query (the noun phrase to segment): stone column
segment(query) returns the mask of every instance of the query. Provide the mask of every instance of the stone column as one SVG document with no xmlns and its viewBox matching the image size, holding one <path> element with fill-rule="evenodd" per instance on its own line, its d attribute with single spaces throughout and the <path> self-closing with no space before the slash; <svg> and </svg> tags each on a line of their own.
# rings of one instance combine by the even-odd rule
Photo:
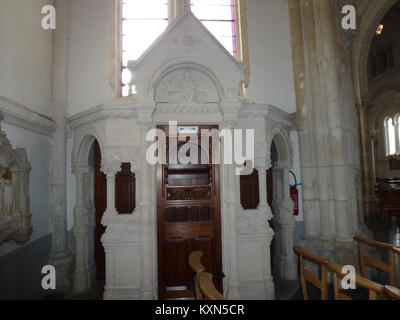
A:
<svg viewBox="0 0 400 320">
<path fill-rule="evenodd" d="M 52 64 L 53 68 L 52 93 L 52 117 L 57 124 L 57 128 L 52 138 L 50 163 L 51 169 L 51 193 L 50 197 L 51 211 L 52 246 L 49 264 L 54 265 L 56 269 L 57 281 L 57 290 L 62 291 L 69 291 L 71 285 L 69 275 L 69 270 L 72 259 L 72 256 L 68 248 L 67 239 L 66 212 L 66 119 L 67 97 L 67 57 L 68 35 L 69 0 L 55 0 L 54 2 L 57 12 L 57 28 L 53 32 L 53 59 Z"/>
<path fill-rule="evenodd" d="M 140 190 L 140 206 L 142 230 L 142 289 L 141 287 L 142 295 L 142 299 L 145 300 L 153 299 L 153 288 L 151 280 L 150 242 L 152 219 L 151 201 L 150 196 L 151 195 L 150 182 L 151 177 L 149 165 L 146 159 L 146 153 L 148 144 L 146 141 L 146 134 L 152 127 L 150 122 L 142 122 L 140 126 L 142 146 L 140 161 Z"/>
<path fill-rule="evenodd" d="M 93 169 L 89 168 L 88 172 L 84 176 L 83 182 L 85 190 L 88 190 L 84 194 L 84 203 L 87 211 L 88 223 L 88 231 L 87 244 L 86 267 L 87 265 L 89 275 L 88 280 L 88 288 L 91 288 L 92 284 L 95 279 L 96 273 L 96 268 L 94 252 L 94 240 L 95 218 L 95 211 L 93 199 L 93 188 L 94 182 Z"/>
<path fill-rule="evenodd" d="M 175 0 L 174 7 L 175 18 L 182 14 L 188 10 L 190 10 L 190 0 Z"/>
<path fill-rule="evenodd" d="M 236 230 L 238 200 L 236 188 L 237 184 L 236 178 L 238 178 L 235 173 L 235 166 L 232 164 L 227 164 L 223 163 L 221 167 L 226 177 L 225 204 L 228 215 L 226 218 L 229 219 L 229 263 L 228 294 L 228 300 L 240 300 L 240 285 L 238 269 L 238 248 Z M 226 121 L 221 126 L 220 130 L 229 130 L 233 132 L 234 125 L 233 121 Z M 226 150 L 226 142 L 222 138 L 221 144 L 222 156 Z"/>
<path fill-rule="evenodd" d="M 291 36 L 293 52 L 293 62 L 296 97 L 297 115 L 299 130 L 300 154 L 301 170 L 303 186 L 303 206 L 305 225 L 305 239 L 315 239 L 318 234 L 319 227 L 317 223 L 318 205 L 317 196 L 315 186 L 316 174 L 314 164 L 313 140 L 311 128 L 312 124 L 311 114 L 312 112 L 312 106 L 309 96 L 306 96 L 306 89 L 308 78 L 306 77 L 304 37 L 306 34 L 303 28 L 302 17 L 304 14 L 303 1 L 297 0 L 289 0 L 289 4 L 291 28 Z"/>
<path fill-rule="evenodd" d="M 117 215 L 118 213 L 115 207 L 115 177 L 118 172 L 120 169 L 120 165 L 112 164 L 102 164 L 101 167 L 102 172 L 104 172 L 106 176 L 107 182 L 107 207 L 104 213 L 102 220 L 107 219 L 110 217 Z M 102 221 L 102 224 L 104 225 L 108 224 Z"/>
<path fill-rule="evenodd" d="M 172 22 L 175 18 L 175 0 L 168 0 L 168 22 L 169 24 L 172 23 Z"/>
<path fill-rule="evenodd" d="M 267 169 L 271 168 L 270 154 L 265 152 L 265 159 L 256 160 L 255 166 L 258 172 L 259 188 L 259 205 L 257 209 L 268 218 L 266 219 L 269 220 L 273 218 L 272 212 L 270 207 L 267 201 L 267 181 L 266 177 Z M 263 247 L 265 260 L 264 273 L 264 284 L 267 291 L 267 297 L 271 299 L 275 298 L 275 291 L 272 274 L 271 273 L 271 262 L 270 258 L 271 254 L 270 249 L 271 244 L 274 234 L 274 232 L 271 227 L 267 223 L 267 240 Z"/>
<path fill-rule="evenodd" d="M 330 140 L 331 162 L 331 168 L 333 192 L 336 233 L 336 241 L 341 242 L 352 242 L 351 229 L 351 218 L 348 204 L 349 187 L 346 182 L 346 173 L 348 170 L 348 164 L 346 161 L 346 146 L 345 133 L 343 129 L 343 117 L 340 86 L 340 78 L 338 65 L 339 59 L 337 40 L 335 13 L 332 8 L 332 3 L 328 0 L 320 0 L 315 3 L 316 20 L 319 33 L 320 57 L 323 79 L 323 88 L 325 92 L 324 103 L 326 107 L 328 119 Z"/>
<path fill-rule="evenodd" d="M 266 208 L 268 206 L 267 199 L 267 189 L 266 176 L 267 166 L 266 162 L 261 162 L 263 163 L 256 163 L 256 169 L 258 173 L 259 187 L 259 204 L 258 208 Z M 269 208 L 269 212 L 271 209 Z"/>
<path fill-rule="evenodd" d="M 76 205 L 74 209 L 74 225 L 72 230 L 75 240 L 75 266 L 73 278 L 73 292 L 76 294 L 84 292 L 88 290 L 89 278 L 87 260 L 88 262 L 87 254 L 88 224 L 88 213 L 85 201 L 85 193 L 87 193 L 85 182 L 85 177 L 89 171 L 87 167 L 75 167 L 73 170 L 76 180 Z"/>
<path fill-rule="evenodd" d="M 369 118 L 368 113 L 372 106 L 372 102 L 368 99 L 364 99 L 358 107 L 359 119 L 360 127 L 362 162 L 363 186 L 363 191 L 366 214 L 368 216 L 370 212 L 371 208 L 371 202 L 375 201 L 376 199 L 374 191 L 374 186 L 375 182 L 374 175 L 374 168 L 372 160 L 372 150 L 370 133 Z"/>
<path fill-rule="evenodd" d="M 282 245 L 281 260 L 281 275 L 283 279 L 288 280 L 296 280 L 298 275 L 297 268 L 297 257 L 296 257 L 293 249 L 294 243 L 294 230 L 296 222 L 293 213 L 294 205 L 293 201 L 290 196 L 289 169 L 285 168 L 282 170 L 283 190 L 283 199 L 280 211 L 278 222 L 280 226 L 281 232 L 281 241 Z"/>
</svg>

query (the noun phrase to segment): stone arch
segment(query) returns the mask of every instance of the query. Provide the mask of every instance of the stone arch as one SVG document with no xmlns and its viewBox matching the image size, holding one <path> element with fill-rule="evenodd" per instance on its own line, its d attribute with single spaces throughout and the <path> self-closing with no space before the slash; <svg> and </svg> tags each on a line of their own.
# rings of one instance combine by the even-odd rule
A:
<svg viewBox="0 0 400 320">
<path fill-rule="evenodd" d="M 375 100 L 376 103 L 375 108 L 371 110 L 370 115 L 370 125 L 372 130 L 377 130 L 379 127 L 379 119 L 381 119 L 384 112 L 388 105 L 387 104 L 387 100 L 392 98 L 392 97 L 396 96 L 400 97 L 400 88 L 396 88 L 396 86 L 392 86 L 394 87 L 386 87 L 384 90 L 380 91 Z"/>
<path fill-rule="evenodd" d="M 362 19 L 361 24 L 357 30 L 358 36 L 353 45 L 354 84 L 356 96 L 358 101 L 365 97 L 369 97 L 368 79 L 367 72 L 369 50 L 377 26 L 380 21 L 390 9 L 398 0 L 381 0 L 359 6 L 361 11 Z"/>
<path fill-rule="evenodd" d="M 181 71 L 183 72 L 188 71 L 195 72 L 209 80 L 209 89 L 216 90 L 218 97 L 218 102 L 224 99 L 226 95 L 226 89 L 223 80 L 206 62 L 190 59 L 176 59 L 167 64 L 163 67 L 159 69 L 150 82 L 149 86 L 148 91 L 149 96 L 153 98 L 153 100 L 157 102 L 157 95 L 162 81 L 168 77 L 173 74 Z"/>
<path fill-rule="evenodd" d="M 274 234 L 275 251 L 273 257 L 273 267 L 275 276 L 285 280 L 293 280 L 297 279 L 297 260 L 293 253 L 295 220 L 293 214 L 293 202 L 290 197 L 289 182 L 289 171 L 293 168 L 292 153 L 289 131 L 280 125 L 276 125 L 272 130 L 271 138 L 268 144 L 271 157 L 272 183 L 273 192 L 272 211 L 274 214 Z M 275 156 L 273 148 L 275 148 L 276 155 Z"/>
<path fill-rule="evenodd" d="M 94 143 L 97 141 L 103 154 L 104 147 L 101 141 L 95 133 L 91 129 L 87 129 L 76 136 L 74 146 L 72 158 L 72 169 L 76 179 L 76 203 L 74 209 L 74 223 L 72 231 L 75 242 L 75 254 L 76 258 L 73 273 L 73 289 L 74 293 L 79 293 L 86 292 L 92 285 L 95 279 L 96 267 L 94 260 L 94 239 L 95 217 L 95 209 L 93 201 L 93 192 L 94 188 L 93 181 L 93 165 L 90 160 Z"/>
<path fill-rule="evenodd" d="M 277 148 L 278 162 L 279 166 L 286 168 L 293 168 L 293 152 L 291 144 L 290 139 L 289 131 L 284 129 L 282 126 L 278 125 L 272 129 L 271 137 L 268 141 L 268 145 L 269 147 L 268 151 L 270 152 L 273 142 Z"/>
</svg>

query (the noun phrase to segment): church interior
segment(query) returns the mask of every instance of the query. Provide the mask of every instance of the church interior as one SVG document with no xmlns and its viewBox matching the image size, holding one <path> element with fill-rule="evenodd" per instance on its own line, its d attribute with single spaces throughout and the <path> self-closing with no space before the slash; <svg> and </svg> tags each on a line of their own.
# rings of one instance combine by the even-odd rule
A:
<svg viewBox="0 0 400 320">
<path fill-rule="evenodd" d="M 0 300 L 400 300 L 400 0 L 0 0 Z"/>
</svg>

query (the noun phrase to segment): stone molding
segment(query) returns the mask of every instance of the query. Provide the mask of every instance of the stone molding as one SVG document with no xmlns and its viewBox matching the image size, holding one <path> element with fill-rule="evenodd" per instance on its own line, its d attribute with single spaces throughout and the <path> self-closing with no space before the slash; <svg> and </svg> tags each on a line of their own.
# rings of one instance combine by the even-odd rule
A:
<svg viewBox="0 0 400 320">
<path fill-rule="evenodd" d="M 25 106 L 3 96 L 0 96 L 0 112 L 2 112 L 4 116 L 4 122 L 30 131 L 39 133 L 47 136 L 51 136 L 56 129 L 56 124 L 54 120 L 46 116 L 36 112 Z"/>
</svg>

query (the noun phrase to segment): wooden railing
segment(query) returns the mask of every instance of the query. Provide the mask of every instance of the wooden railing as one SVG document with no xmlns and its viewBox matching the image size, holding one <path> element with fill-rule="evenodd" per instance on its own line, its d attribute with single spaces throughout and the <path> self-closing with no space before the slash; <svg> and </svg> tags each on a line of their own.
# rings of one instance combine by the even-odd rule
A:
<svg viewBox="0 0 400 320">
<path fill-rule="evenodd" d="M 388 244 L 367 239 L 358 236 L 353 238 L 358 242 L 361 269 L 362 275 L 355 275 L 356 286 L 368 290 L 369 300 L 386 299 L 400 300 L 400 290 L 395 285 L 395 256 L 398 255 L 400 264 L 400 248 Z M 351 297 L 339 290 L 339 279 L 349 275 L 344 273 L 342 267 L 327 259 L 314 254 L 303 247 L 295 245 L 294 250 L 299 255 L 300 261 L 300 282 L 304 300 L 309 300 L 307 285 L 308 282 L 321 291 L 321 300 L 328 300 L 328 285 L 327 280 L 328 272 L 331 272 L 333 276 L 333 298 L 336 300 L 352 300 Z M 367 278 L 368 275 L 366 271 L 368 265 L 389 273 L 391 284 L 390 286 L 385 286 L 375 282 Z M 389 254 L 390 259 L 389 264 L 383 261 L 373 257 L 365 255 L 361 247 L 363 244 L 381 248 L 387 249 Z M 303 265 L 306 260 L 319 267 L 318 277 Z"/>
<path fill-rule="evenodd" d="M 195 273 L 194 281 L 195 287 L 196 300 L 225 300 L 224 296 L 216 289 L 212 280 L 212 274 L 207 272 L 204 266 L 201 261 L 201 257 L 203 256 L 203 251 L 193 251 L 189 257 L 189 264 L 191 268 Z"/>
<path fill-rule="evenodd" d="M 311 283 L 315 287 L 321 291 L 321 300 L 328 300 L 327 281 L 327 272 L 328 260 L 313 254 L 307 250 L 303 247 L 299 246 L 294 247 L 295 252 L 299 255 L 300 259 L 300 277 L 301 287 L 303 295 L 304 300 L 309 300 L 309 297 L 307 287 L 307 282 Z M 304 265 L 305 260 L 311 262 L 315 265 L 319 267 L 320 271 L 320 278 L 314 275 L 311 271 L 306 269 Z"/>
</svg>

